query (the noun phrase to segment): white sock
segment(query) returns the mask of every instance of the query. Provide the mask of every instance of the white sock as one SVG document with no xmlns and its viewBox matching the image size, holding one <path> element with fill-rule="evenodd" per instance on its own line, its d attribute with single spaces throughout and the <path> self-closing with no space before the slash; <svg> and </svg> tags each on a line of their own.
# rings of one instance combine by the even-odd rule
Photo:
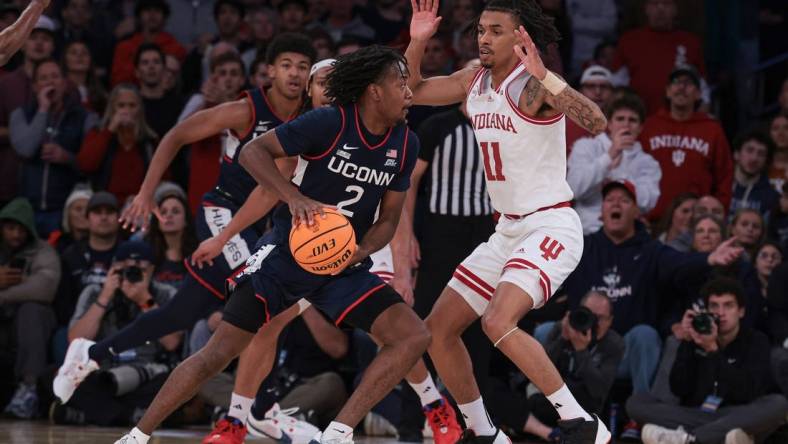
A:
<svg viewBox="0 0 788 444">
<path fill-rule="evenodd" d="M 423 408 L 441 399 L 441 395 L 437 388 L 429 372 L 425 380 L 419 383 L 409 383 L 409 384 L 419 397 Z"/>
<path fill-rule="evenodd" d="M 232 392 L 228 416 L 237 419 L 245 424 L 253 403 L 254 403 L 254 399 L 245 397 Z"/>
<path fill-rule="evenodd" d="M 546 396 L 559 414 L 562 420 L 567 420 L 581 417 L 588 421 L 592 421 L 593 419 L 578 403 L 566 385 L 564 384 L 562 387 L 552 394 Z"/>
<path fill-rule="evenodd" d="M 325 442 L 330 439 L 339 439 L 352 438 L 353 432 L 353 427 L 344 424 L 336 421 L 332 421 L 325 429 L 322 434 L 321 442 Z"/>
<path fill-rule="evenodd" d="M 136 427 L 129 433 L 130 437 L 134 438 L 136 443 L 141 444 L 147 444 L 150 438 L 150 436 L 144 433 Z"/>
<path fill-rule="evenodd" d="M 496 434 L 496 428 L 492 423 L 486 411 L 482 398 L 481 397 L 476 400 L 466 404 L 457 404 L 463 416 L 467 427 L 473 430 L 477 436 L 490 436 Z"/>
</svg>

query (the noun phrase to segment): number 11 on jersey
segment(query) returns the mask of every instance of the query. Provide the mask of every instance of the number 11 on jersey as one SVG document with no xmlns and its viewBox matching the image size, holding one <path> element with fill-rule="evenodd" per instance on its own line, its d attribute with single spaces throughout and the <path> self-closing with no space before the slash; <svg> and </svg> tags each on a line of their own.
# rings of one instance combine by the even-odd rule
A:
<svg viewBox="0 0 788 444">
<path fill-rule="evenodd" d="M 489 181 L 506 181 L 505 177 L 503 174 L 503 168 L 500 153 L 500 147 L 499 142 L 478 142 L 482 153 L 484 163 L 486 179 Z"/>
</svg>

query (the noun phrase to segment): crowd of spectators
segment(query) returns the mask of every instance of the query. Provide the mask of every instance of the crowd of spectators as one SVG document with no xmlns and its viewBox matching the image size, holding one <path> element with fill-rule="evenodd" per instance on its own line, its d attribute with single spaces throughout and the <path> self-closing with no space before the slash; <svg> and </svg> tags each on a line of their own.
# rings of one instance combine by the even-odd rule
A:
<svg viewBox="0 0 788 444">
<path fill-rule="evenodd" d="M 788 67 L 768 61 L 788 50 L 788 5 L 782 1 L 722 2 L 664 0 L 534 0 L 553 18 L 564 38 L 544 51 L 545 63 L 606 111 L 608 130 L 595 137 L 566 120 L 567 176 L 585 234 L 581 263 L 548 305 L 522 321 L 542 343 L 574 394 L 585 409 L 599 413 L 619 435 L 651 442 L 761 442 L 786 423 L 788 384 L 788 233 Z M 0 70 L 0 362 L 0 401 L 6 415 L 24 419 L 46 417 L 58 424 L 133 425 L 175 364 L 203 345 L 221 318 L 219 311 L 187 330 L 117 355 L 89 377 L 66 406 L 54 402 L 50 383 L 71 339 L 106 337 L 170 298 L 185 276 L 184 260 L 198 245 L 192 218 L 202 196 L 216 183 L 225 136 L 215 136 L 193 144 L 175 159 L 155 197 L 157 216 L 144 236 L 123 230 L 117 217 L 138 190 L 159 141 L 173 126 L 197 112 L 235 99 L 245 88 L 269 88 L 265 47 L 280 31 L 308 34 L 321 61 L 375 43 L 402 49 L 407 45 L 410 4 L 402 0 L 53 0 L 18 54 Z M 412 108 L 408 123 L 419 134 L 423 145 L 407 204 L 414 221 L 407 220 L 416 312 L 425 317 L 457 263 L 494 229 L 494 211 L 486 197 L 472 130 L 463 106 Z M 321 426 L 347 396 L 371 346 L 357 334 L 336 328 L 313 310 L 305 313 L 281 347 L 275 394 L 283 407 L 301 407 L 305 419 Z M 511 431 L 552 440 L 557 418 L 550 404 L 489 346 L 477 325 L 464 339 L 475 343 L 474 370 L 495 421 Z M 483 7 L 482 0 L 448 0 L 441 5 L 442 28 L 429 42 L 422 64 L 424 77 L 449 74 L 477 58 L 474 21 Z M 418 406 L 414 425 L 405 386 L 395 408 L 386 400 L 363 423 L 368 434 L 398 434 L 405 442 L 422 438 Z M 171 424 L 208 423 L 215 406 L 224 406 L 232 388 L 232 366 L 175 415 Z M 27 3 L 20 0 L 0 2 L 0 27 L 9 26 Z M 720 34 L 739 36 L 720 48 Z M 728 258 L 728 247 L 741 247 L 741 255 Z"/>
</svg>

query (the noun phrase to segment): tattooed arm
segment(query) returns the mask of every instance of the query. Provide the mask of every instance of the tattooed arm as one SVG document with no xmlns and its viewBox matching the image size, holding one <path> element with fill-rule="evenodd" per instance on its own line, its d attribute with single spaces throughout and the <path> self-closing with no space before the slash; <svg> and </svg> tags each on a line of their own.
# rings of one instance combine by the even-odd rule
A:
<svg viewBox="0 0 788 444">
<path fill-rule="evenodd" d="M 550 111 L 559 111 L 564 113 L 578 124 L 595 135 L 605 130 L 607 123 L 603 113 L 595 103 L 568 85 L 545 68 L 535 44 L 522 26 L 515 33 L 523 44 L 514 46 L 514 51 L 532 77 L 525 86 L 519 105 L 524 112 L 533 116 L 548 117 L 556 113 Z M 551 93 L 545 85 L 549 80 L 548 76 L 555 82 L 563 87 L 555 94 Z M 545 109 L 546 105 L 553 110 Z"/>
</svg>

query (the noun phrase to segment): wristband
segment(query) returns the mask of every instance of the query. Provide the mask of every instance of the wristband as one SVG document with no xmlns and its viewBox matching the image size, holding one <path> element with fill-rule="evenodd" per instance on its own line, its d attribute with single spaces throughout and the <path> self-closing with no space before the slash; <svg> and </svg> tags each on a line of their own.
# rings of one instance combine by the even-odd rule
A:
<svg viewBox="0 0 788 444">
<path fill-rule="evenodd" d="M 109 309 L 108 308 L 108 305 L 102 304 L 98 300 L 94 301 L 94 304 L 105 310 Z"/>
<path fill-rule="evenodd" d="M 559 94 L 567 87 L 567 83 L 557 76 L 551 72 L 547 70 L 547 74 L 544 79 L 541 80 L 542 85 L 554 96 Z"/>
</svg>

